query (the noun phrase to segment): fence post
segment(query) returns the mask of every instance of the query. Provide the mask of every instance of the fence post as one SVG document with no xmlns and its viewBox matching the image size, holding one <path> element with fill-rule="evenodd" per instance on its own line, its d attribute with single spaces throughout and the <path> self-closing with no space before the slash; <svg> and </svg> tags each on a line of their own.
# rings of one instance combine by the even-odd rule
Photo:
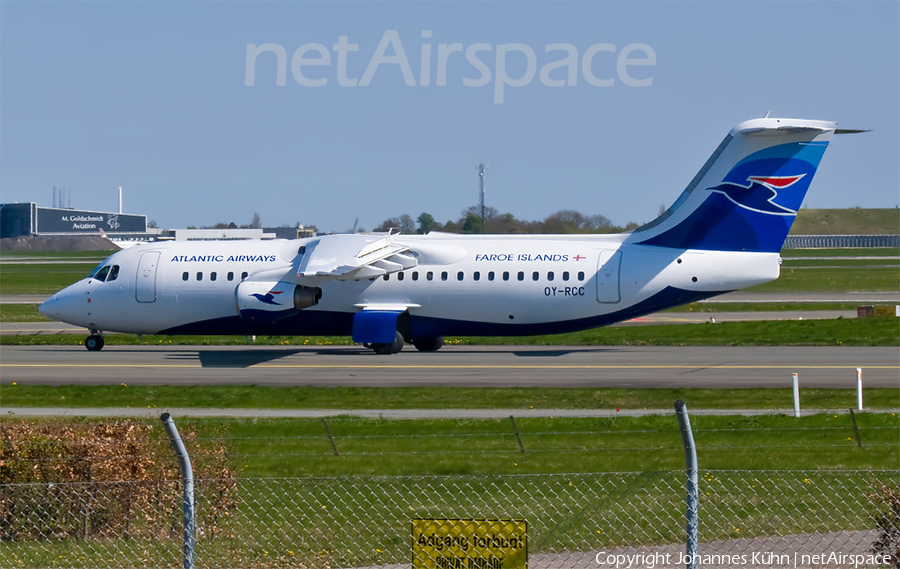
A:
<svg viewBox="0 0 900 569">
<path fill-rule="evenodd" d="M 183 481 L 183 523 L 184 527 L 183 534 L 184 543 L 183 552 L 183 561 L 184 569 L 194 569 L 194 521 L 195 517 L 194 502 L 193 474 L 189 456 L 176 427 L 169 413 L 163 413 L 160 418 L 178 459 Z"/>
<path fill-rule="evenodd" d="M 863 411 L 863 399 L 862 376 L 862 369 L 857 367 L 857 406 L 859 411 Z"/>
<path fill-rule="evenodd" d="M 698 565 L 697 549 L 698 545 L 699 499 L 699 481 L 696 450 L 686 407 L 682 400 L 678 400 L 674 404 L 683 441 L 688 475 L 686 485 L 687 492 L 686 497 L 687 538 L 686 547 L 686 569 L 697 569 Z"/>
<path fill-rule="evenodd" d="M 340 456 L 335 442 L 333 438 L 326 418 L 322 416 L 322 420 L 329 442 L 330 442 L 335 456 Z"/>
<path fill-rule="evenodd" d="M 798 374 L 793 372 L 792 376 L 793 390 L 794 412 L 794 416 L 798 418 L 800 417 L 800 408 L 799 389 Z"/>
<path fill-rule="evenodd" d="M 519 448 L 521 453 L 524 453 L 525 451 L 522 439 L 515 420 L 513 415 L 509 415 L 517 440 Z"/>
</svg>

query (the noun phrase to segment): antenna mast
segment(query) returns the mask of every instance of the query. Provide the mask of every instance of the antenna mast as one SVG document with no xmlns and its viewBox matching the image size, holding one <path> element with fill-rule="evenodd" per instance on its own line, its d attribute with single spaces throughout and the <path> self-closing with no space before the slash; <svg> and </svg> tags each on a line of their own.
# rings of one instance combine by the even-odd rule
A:
<svg viewBox="0 0 900 569">
<path fill-rule="evenodd" d="M 487 167 L 484 163 L 479 163 L 476 167 L 479 174 L 480 184 L 480 197 L 481 219 L 481 233 L 484 233 L 485 221 L 485 195 L 484 178 Z"/>
</svg>

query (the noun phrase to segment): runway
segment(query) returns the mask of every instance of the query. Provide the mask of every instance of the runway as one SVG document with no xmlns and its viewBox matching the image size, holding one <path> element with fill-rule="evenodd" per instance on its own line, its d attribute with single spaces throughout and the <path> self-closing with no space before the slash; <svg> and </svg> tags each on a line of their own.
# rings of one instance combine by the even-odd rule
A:
<svg viewBox="0 0 900 569">
<path fill-rule="evenodd" d="M 355 386 L 408 386 L 525 387 L 718 388 L 791 387 L 791 373 L 798 373 L 803 388 L 855 388 L 858 367 L 863 369 L 864 387 L 900 387 L 900 351 L 895 347 L 701 347 L 601 346 L 579 347 L 551 346 L 446 346 L 436 353 L 420 353 L 410 349 L 394 356 L 379 356 L 357 346 L 157 346 L 109 346 L 101 352 L 89 352 L 79 346 L 3 346 L 0 352 L 0 383 L 57 385 L 78 384 L 180 385 Z"/>
</svg>

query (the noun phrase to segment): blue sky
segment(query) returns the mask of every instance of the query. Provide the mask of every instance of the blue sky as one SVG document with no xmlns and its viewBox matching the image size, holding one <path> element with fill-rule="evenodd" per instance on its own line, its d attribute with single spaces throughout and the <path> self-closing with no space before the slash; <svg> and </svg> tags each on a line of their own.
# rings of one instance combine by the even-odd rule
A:
<svg viewBox="0 0 900 569">
<path fill-rule="evenodd" d="M 837 121 L 844 127 L 874 129 L 870 134 L 837 137 L 826 154 L 805 203 L 806 207 L 894 207 L 900 204 L 900 3 L 896 2 L 215 2 L 6 2 L 0 3 L 0 202 L 31 201 L 50 207 L 53 186 L 69 188 L 74 208 L 115 211 L 118 185 L 124 188 L 125 212 L 145 214 L 164 228 L 224 222 L 248 223 L 257 211 L 264 225 L 314 224 L 324 231 L 346 231 L 356 219 L 367 230 L 393 215 L 429 213 L 441 222 L 459 217 L 462 210 L 478 202 L 477 162 L 488 163 L 486 204 L 522 219 L 541 219 L 563 208 L 604 215 L 616 223 L 645 222 L 670 205 L 734 124 L 766 114 Z M 339 86 L 336 45 L 342 35 L 358 49 L 347 53 L 346 78 L 361 80 L 379 45 L 395 29 L 416 85 L 408 87 L 399 63 L 381 63 L 367 86 Z M 523 44 L 535 53 L 535 75 L 525 86 L 503 88 L 503 103 L 495 103 L 498 45 Z M 545 45 L 569 44 L 578 51 L 574 86 L 551 87 L 540 81 L 541 68 L 566 56 L 566 51 L 545 52 Z M 325 46 L 331 64 L 301 66 L 303 77 L 328 80 L 322 88 L 300 85 L 292 73 L 292 55 L 305 43 Z M 247 45 L 279 44 L 286 52 L 286 85 L 278 87 L 275 52 L 257 57 L 254 86 L 246 86 Z M 638 43 L 650 48 L 655 65 L 628 65 L 623 79 L 617 66 L 623 50 Z M 464 85 L 480 75 L 464 54 L 472 44 L 490 44 L 490 50 L 475 53 L 492 74 L 486 86 Z M 581 69 L 585 50 L 597 44 L 612 44 L 594 55 L 590 71 L 597 79 L 614 79 L 613 86 L 592 86 Z M 527 73 L 527 53 L 513 49 L 505 57 L 506 74 L 514 81 Z M 447 57 L 446 86 L 436 85 L 438 44 L 462 46 Z M 422 44 L 431 45 L 429 86 L 420 86 Z M 549 72 L 550 80 L 568 79 L 566 66 Z M 649 58 L 648 50 L 636 47 L 628 58 Z M 653 83 L 644 87 L 626 85 L 628 77 Z M 393 43 L 383 55 L 395 56 Z"/>
</svg>

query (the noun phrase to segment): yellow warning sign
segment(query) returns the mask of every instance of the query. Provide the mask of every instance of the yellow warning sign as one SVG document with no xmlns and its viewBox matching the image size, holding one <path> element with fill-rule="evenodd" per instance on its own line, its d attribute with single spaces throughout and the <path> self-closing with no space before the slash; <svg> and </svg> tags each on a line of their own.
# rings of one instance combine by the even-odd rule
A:
<svg viewBox="0 0 900 569">
<path fill-rule="evenodd" d="M 527 523 L 523 520 L 432 519 L 417 519 L 412 519 L 412 569 L 527 569 Z"/>
</svg>

